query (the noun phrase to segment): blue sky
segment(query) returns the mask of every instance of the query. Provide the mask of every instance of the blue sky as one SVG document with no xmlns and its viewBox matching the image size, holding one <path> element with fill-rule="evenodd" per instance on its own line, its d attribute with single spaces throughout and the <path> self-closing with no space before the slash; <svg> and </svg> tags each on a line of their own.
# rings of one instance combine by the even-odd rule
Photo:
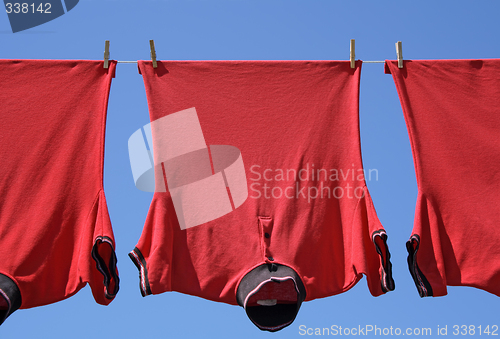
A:
<svg viewBox="0 0 500 339">
<path fill-rule="evenodd" d="M 135 189 L 128 159 L 127 141 L 131 134 L 149 121 L 146 98 L 142 79 L 135 64 L 119 64 L 111 88 L 107 125 L 104 186 L 117 245 L 118 268 L 121 280 L 120 291 L 114 301 L 106 307 L 95 304 L 88 286 L 67 300 L 46 306 L 15 312 L 0 328 L 0 338 L 214 338 L 301 337 L 300 324 L 310 328 L 333 326 L 354 327 L 370 325 L 382 328 L 431 328 L 435 337 L 438 327 L 448 326 L 448 336 L 453 334 L 453 325 L 500 326 L 498 313 L 500 298 L 483 291 L 466 287 L 449 287 L 447 297 L 420 299 L 407 268 L 405 243 L 411 234 L 417 191 L 411 150 L 401 108 L 392 77 L 384 73 L 383 64 L 363 64 L 361 76 L 360 112 L 362 150 L 365 169 L 377 169 L 380 177 L 367 183 L 379 217 L 389 236 L 396 290 L 377 298 L 371 297 L 364 278 L 350 291 L 340 295 L 304 303 L 294 323 L 282 331 L 273 334 L 261 332 L 247 318 L 242 308 L 214 302 L 173 292 L 143 298 L 140 293 L 137 269 L 127 256 L 139 239 L 152 195 Z M 500 54 L 499 28 L 500 1 L 399 1 L 251 0 L 82 0 L 73 10 L 53 21 L 26 31 L 12 34 L 6 14 L 0 14 L 0 59 L 102 59 L 105 39 L 111 41 L 111 58 L 117 60 L 149 60 L 149 40 L 154 38 L 158 60 L 346 60 L 349 56 L 349 39 L 356 39 L 356 58 L 363 60 L 395 60 L 395 41 L 402 41 L 404 59 L 471 59 L 498 58 Z"/>
</svg>

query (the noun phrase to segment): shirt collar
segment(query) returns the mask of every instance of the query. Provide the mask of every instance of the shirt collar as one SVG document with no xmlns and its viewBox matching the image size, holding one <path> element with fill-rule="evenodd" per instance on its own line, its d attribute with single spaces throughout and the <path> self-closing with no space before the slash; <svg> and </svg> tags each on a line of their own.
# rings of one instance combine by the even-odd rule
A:
<svg viewBox="0 0 500 339">
<path fill-rule="evenodd" d="M 263 264 L 248 272 L 242 279 L 237 290 L 237 300 L 239 305 L 245 308 L 246 313 L 249 318 L 259 329 L 274 332 L 280 330 L 293 322 L 299 310 L 302 303 L 305 299 L 306 293 L 304 285 L 298 274 L 291 268 L 287 266 L 279 264 Z"/>
</svg>

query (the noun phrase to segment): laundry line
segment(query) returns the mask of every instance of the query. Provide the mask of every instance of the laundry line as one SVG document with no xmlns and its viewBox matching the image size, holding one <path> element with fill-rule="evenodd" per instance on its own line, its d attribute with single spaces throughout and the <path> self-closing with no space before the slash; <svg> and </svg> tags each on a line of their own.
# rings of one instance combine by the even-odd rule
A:
<svg viewBox="0 0 500 339">
<path fill-rule="evenodd" d="M 400 40 L 396 44 L 396 49 L 398 64 L 398 68 L 403 68 L 402 44 Z M 354 69 L 355 67 L 355 40 L 351 38 L 350 43 L 350 67 Z M 154 40 L 150 40 L 150 53 L 152 62 L 154 68 L 157 68 L 157 60 L 155 47 Z M 104 68 L 108 68 L 110 55 L 109 50 L 110 43 L 108 39 L 105 41 L 104 64 Z M 117 61 L 117 63 L 132 64 L 137 64 L 137 61 Z M 383 63 L 386 61 L 361 61 L 364 63 Z"/>
<path fill-rule="evenodd" d="M 137 64 L 137 61 L 117 61 L 117 63 L 132 64 Z M 385 63 L 385 61 L 361 61 L 364 63 Z"/>
</svg>

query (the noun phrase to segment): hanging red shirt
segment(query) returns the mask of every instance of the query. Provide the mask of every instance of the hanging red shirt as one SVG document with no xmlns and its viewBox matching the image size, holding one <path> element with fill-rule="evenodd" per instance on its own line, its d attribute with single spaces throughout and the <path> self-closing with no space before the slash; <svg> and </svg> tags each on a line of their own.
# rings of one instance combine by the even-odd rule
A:
<svg viewBox="0 0 500 339">
<path fill-rule="evenodd" d="M 329 296 L 350 290 L 365 274 L 370 292 L 375 296 L 394 289 L 385 232 L 377 217 L 365 182 L 360 152 L 358 102 L 361 61 L 352 70 L 347 62 L 325 61 L 171 61 L 159 62 L 155 70 L 150 62 L 140 61 L 139 67 L 144 79 L 150 113 L 154 159 L 171 159 L 188 154 L 211 157 L 212 170 L 197 179 L 208 180 L 223 172 L 226 177 L 226 186 L 232 201 L 227 213 L 201 224 L 189 220 L 204 220 L 192 210 L 205 214 L 206 204 L 213 203 L 209 193 L 218 191 L 215 185 L 198 193 L 205 198 L 190 203 L 196 192 L 182 185 L 182 195 L 178 195 L 178 182 L 191 183 L 196 180 L 175 180 L 175 193 L 171 188 L 172 167 L 165 162 L 155 162 L 157 187 L 140 240 L 130 256 L 140 270 L 142 295 L 156 294 L 168 291 L 176 291 L 216 301 L 244 306 L 252 321 L 263 330 L 276 331 L 290 324 L 295 317 L 301 302 Z M 234 186 L 227 171 L 218 168 L 213 145 L 230 145 L 239 150 L 246 175 L 247 196 Z M 178 147 L 161 155 L 172 143 Z M 189 159 L 182 159 L 177 164 L 187 164 Z M 190 173 L 194 167 L 185 166 L 185 170 Z"/>
<path fill-rule="evenodd" d="M 114 76 L 116 63 L 110 60 L 109 69 L 104 69 L 101 61 L 0 60 L 0 157 L 2 163 L 0 169 L 0 259 L 0 323 L 17 308 L 28 308 L 52 303 L 69 297 L 89 283 L 96 301 L 101 304 L 109 304 L 118 290 L 118 279 L 114 249 L 114 240 L 103 191 L 104 136 L 107 104 L 111 80 Z"/>
<path fill-rule="evenodd" d="M 500 60 L 428 60 L 404 61 L 404 67 L 399 69 L 396 62 L 386 61 L 386 71 L 392 74 L 400 99 L 408 128 L 414 159 L 418 189 L 418 194 L 414 225 L 411 237 L 407 244 L 409 268 L 421 297 L 447 295 L 447 286 L 470 286 L 479 288 L 500 296 L 500 249 L 498 245 L 500 238 L 500 213 L 497 192 L 500 188 L 500 173 L 498 169 L 500 162 Z"/>
</svg>

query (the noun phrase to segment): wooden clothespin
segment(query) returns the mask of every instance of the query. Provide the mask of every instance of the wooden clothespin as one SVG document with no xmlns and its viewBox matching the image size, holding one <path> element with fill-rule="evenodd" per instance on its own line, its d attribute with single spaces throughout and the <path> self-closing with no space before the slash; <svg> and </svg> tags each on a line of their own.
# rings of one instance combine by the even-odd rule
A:
<svg viewBox="0 0 500 339">
<path fill-rule="evenodd" d="M 355 67 L 355 39 L 351 39 L 350 42 L 350 67 L 354 69 Z"/>
<path fill-rule="evenodd" d="M 403 63 L 402 46 L 402 42 L 400 41 L 399 40 L 396 44 L 396 48 L 398 63 L 398 68 L 402 69 L 403 67 Z"/>
<path fill-rule="evenodd" d="M 103 67 L 106 69 L 110 68 L 109 67 L 109 59 L 110 55 L 109 51 L 110 41 L 106 39 L 105 44 L 104 59 L 104 63 Z"/>
<path fill-rule="evenodd" d="M 155 49 L 154 40 L 150 40 L 151 60 L 152 58 L 153 68 L 157 68 L 157 64 L 156 55 Z"/>
</svg>

